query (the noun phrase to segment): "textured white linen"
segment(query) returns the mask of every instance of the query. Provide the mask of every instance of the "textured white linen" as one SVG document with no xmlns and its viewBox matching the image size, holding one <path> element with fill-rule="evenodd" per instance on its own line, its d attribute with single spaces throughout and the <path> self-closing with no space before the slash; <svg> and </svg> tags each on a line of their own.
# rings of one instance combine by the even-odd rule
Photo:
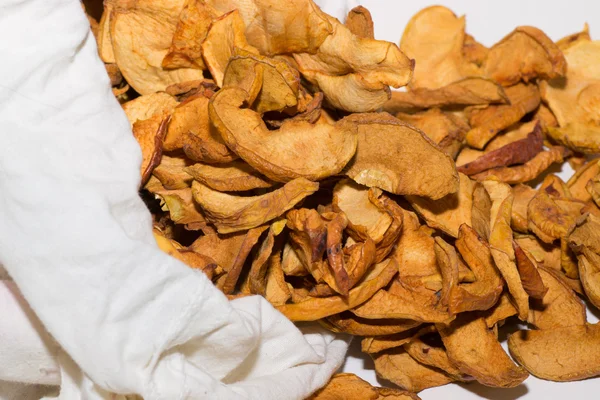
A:
<svg viewBox="0 0 600 400">
<path fill-rule="evenodd" d="M 151 233 L 151 217 L 137 193 L 141 155 L 126 118 L 113 96 L 85 17 L 77 0 L 3 0 L 0 4 L 0 77 L 0 260 L 45 328 L 70 357 L 58 350 L 56 361 L 46 357 L 40 365 L 58 363 L 61 370 L 61 399 L 115 399 L 111 393 L 140 395 L 147 399 L 301 399 L 323 385 L 343 361 L 348 339 L 308 325 L 303 333 L 259 296 L 230 301 L 202 274 L 159 251 Z M 17 328 L 39 334 L 8 349 L 0 342 L 0 365 L 10 351 L 21 349 L 24 357 L 50 355 L 42 328 L 32 323 L 24 309 Z M 60 383 L 55 373 L 50 381 L 33 380 L 39 383 Z M 12 312 L 2 305 L 1 314 Z"/>
</svg>

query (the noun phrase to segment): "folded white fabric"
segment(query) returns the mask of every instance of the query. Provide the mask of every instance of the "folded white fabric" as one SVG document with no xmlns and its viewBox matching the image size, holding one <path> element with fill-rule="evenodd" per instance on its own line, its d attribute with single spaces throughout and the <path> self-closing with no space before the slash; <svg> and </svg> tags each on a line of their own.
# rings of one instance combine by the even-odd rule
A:
<svg viewBox="0 0 600 400">
<path fill-rule="evenodd" d="M 137 193 L 141 155 L 126 118 L 113 96 L 85 17 L 77 0 L 3 0 L 0 4 L 0 52 L 3 56 L 0 72 L 0 260 L 50 334 L 66 352 L 57 358 L 62 374 L 60 399 L 114 399 L 113 394 L 139 394 L 146 399 L 302 399 L 324 384 L 342 362 L 347 348 L 347 338 L 327 333 L 315 327 L 307 327 L 303 333 L 259 296 L 230 301 L 202 274 L 159 251 L 151 233 L 151 217 Z"/>
</svg>

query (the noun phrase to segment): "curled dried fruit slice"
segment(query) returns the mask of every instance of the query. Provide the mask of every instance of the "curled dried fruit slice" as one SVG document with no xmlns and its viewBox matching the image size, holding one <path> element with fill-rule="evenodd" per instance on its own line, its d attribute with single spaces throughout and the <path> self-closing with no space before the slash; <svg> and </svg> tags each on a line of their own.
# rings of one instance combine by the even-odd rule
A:
<svg viewBox="0 0 600 400">
<path fill-rule="evenodd" d="M 421 226 L 415 213 L 408 211 L 404 211 L 402 231 L 399 240 L 393 253 L 393 257 L 398 261 L 400 278 L 404 280 L 410 277 L 424 277 L 439 274 L 434 248 L 434 240 L 432 236 L 433 230 L 426 226 Z"/>
<path fill-rule="evenodd" d="M 403 345 L 404 350 L 414 359 L 420 363 L 441 370 L 458 381 L 465 380 L 466 376 L 449 360 L 440 338 L 436 331 L 432 333 L 425 333 L 413 338 L 407 343 Z"/>
<path fill-rule="evenodd" d="M 360 336 L 375 336 L 380 337 L 386 335 L 392 335 L 408 331 L 422 323 L 409 320 L 387 319 L 371 320 L 358 317 L 347 311 L 334 315 L 330 316 L 321 321 L 326 328 L 334 332 L 343 332 Z"/>
<path fill-rule="evenodd" d="M 356 152 L 357 138 L 354 124 L 340 123 L 333 125 L 323 121 L 313 125 L 304 121 L 291 121 L 284 123 L 279 130 L 269 131 L 258 113 L 251 110 L 240 108 L 249 95 L 244 90 L 232 87 L 228 87 L 220 90 L 211 100 L 209 110 L 212 121 L 229 147 L 253 167 L 266 176 L 274 180 L 284 182 L 300 177 L 313 180 L 318 180 L 340 172 Z"/>
<path fill-rule="evenodd" d="M 212 165 L 208 164 L 197 163 L 186 168 L 185 171 L 194 179 L 215 190 L 227 192 L 234 191 L 244 191 L 261 188 L 268 188 L 272 187 L 274 183 L 263 176 L 243 161 L 235 160 L 229 163 Z"/>
<path fill-rule="evenodd" d="M 187 230 L 194 230 L 203 229 L 207 226 L 207 222 L 204 216 L 195 203 L 194 204 L 191 188 L 184 188 L 186 189 L 170 190 L 159 190 L 154 192 L 155 195 L 162 200 L 162 209 L 169 212 L 169 216 L 174 223 L 185 225 Z"/>
<path fill-rule="evenodd" d="M 152 174 L 160 181 L 164 188 L 172 190 L 190 188 L 193 177 L 187 173 L 184 168 L 189 165 L 189 161 L 186 158 L 174 156 L 174 157 L 163 155 L 161 158 L 160 164 L 154 169 Z"/>
<path fill-rule="evenodd" d="M 283 271 L 281 267 L 281 252 L 278 252 L 269 256 L 266 275 L 265 293 L 264 296 L 270 303 L 276 306 L 285 304 L 290 299 L 291 295 L 289 287 L 287 285 Z"/>
<path fill-rule="evenodd" d="M 598 175 L 600 174 L 600 163 L 596 160 L 591 160 L 584 165 L 577 169 L 575 174 L 566 182 L 571 196 L 575 199 L 586 202 L 592 200 L 592 197 L 586 188 L 588 182 Z"/>
<path fill-rule="evenodd" d="M 486 386 L 499 387 L 516 387 L 528 377 L 527 371 L 520 367 L 516 366 L 502 348 L 495 336 L 488 328 L 484 319 L 468 314 L 461 314 L 447 326 L 437 325 L 439 331 L 450 361 L 464 373 L 473 377 Z"/>
<path fill-rule="evenodd" d="M 438 229 L 453 237 L 458 237 L 459 227 L 463 224 L 471 224 L 471 217 L 473 201 L 473 192 L 474 188 L 473 183 L 468 176 L 459 173 L 460 184 L 458 192 L 449 194 L 438 200 L 433 200 L 421 197 L 413 196 L 407 196 L 407 199 L 420 216 L 425 220 L 428 226 Z"/>
<path fill-rule="evenodd" d="M 568 243 L 575 252 L 578 258 L 579 276 L 585 292 L 590 301 L 597 307 L 600 305 L 600 241 L 598 238 L 598 234 L 600 227 L 600 219 L 596 216 L 591 214 L 568 236 Z"/>
<path fill-rule="evenodd" d="M 270 267 L 269 259 L 270 259 L 275 243 L 275 239 L 283 230 L 286 224 L 286 220 L 280 220 L 273 223 L 270 227 L 265 238 L 262 242 L 252 262 L 248 275 L 248 285 L 251 293 L 254 294 L 266 295 L 267 285 L 267 274 Z M 283 277 L 283 273 L 281 273 L 281 277 Z M 287 289 L 286 285 L 283 286 Z"/>
<path fill-rule="evenodd" d="M 410 329 L 396 334 L 392 334 L 383 336 L 367 337 L 362 340 L 361 346 L 362 351 L 368 354 L 374 354 L 386 350 L 402 346 L 410 341 L 414 337 L 418 335 L 422 335 L 429 332 L 435 332 L 435 327 L 432 325 L 426 325 L 422 328 L 419 326 L 414 326 Z"/>
<path fill-rule="evenodd" d="M 192 188 L 195 200 L 202 207 L 207 219 L 215 225 L 220 233 L 228 233 L 257 227 L 281 215 L 290 209 L 307 196 L 317 191 L 319 185 L 302 178 L 298 178 L 288 183 L 281 188 L 263 195 L 248 197 L 236 196 L 216 191 L 197 181 L 193 183 Z"/>
<path fill-rule="evenodd" d="M 555 240 L 565 237 L 570 234 L 575 227 L 579 213 L 574 213 L 569 209 L 565 207 L 566 202 L 559 203 L 558 198 L 551 196 L 544 190 L 539 190 L 529 203 L 528 208 L 528 227 L 534 233 L 543 241 L 547 243 L 551 243 Z"/>
<path fill-rule="evenodd" d="M 566 148 L 559 146 L 552 146 L 549 150 L 540 152 L 533 158 L 524 164 L 517 166 L 490 169 L 472 176 L 475 180 L 482 181 L 490 177 L 494 177 L 499 180 L 506 183 L 513 184 L 528 182 L 536 178 L 553 164 L 562 162 L 571 152 Z"/>
<path fill-rule="evenodd" d="M 540 103 L 540 95 L 536 85 L 520 83 L 505 89 L 506 96 L 507 96 L 511 104 L 501 105 L 491 105 L 482 109 L 473 109 L 470 115 L 469 122 L 472 128 L 466 135 L 466 140 L 469 145 L 476 148 L 481 149 L 495 136 L 501 131 L 521 120 L 523 116 L 537 108 Z"/>
<path fill-rule="evenodd" d="M 356 114 L 345 118 L 340 123 L 345 125 L 350 124 L 358 126 L 358 144 L 355 156 L 345 169 L 345 174 L 358 183 L 371 187 L 376 187 L 395 194 L 424 196 L 433 199 L 439 199 L 450 193 L 455 193 L 459 187 L 459 180 L 454 161 L 433 144 L 430 139 L 414 128 L 387 114 Z"/>
<path fill-rule="evenodd" d="M 327 385 L 308 398 L 307 400 L 339 400 L 346 399 L 383 400 L 419 400 L 415 394 L 403 390 L 374 387 L 354 374 L 346 373 L 341 373 L 333 376 Z"/>
<path fill-rule="evenodd" d="M 509 336 L 508 341 L 509 350 L 518 363 L 524 366 L 529 372 L 537 377 L 548 380 L 563 382 L 579 380 L 600 375 L 600 324 L 575 326 L 546 330 L 537 330 L 519 331 Z"/>
<path fill-rule="evenodd" d="M 141 96 L 140 96 L 133 100 L 127 102 L 122 105 L 122 107 L 131 125 L 139 121 L 148 119 L 158 114 L 166 114 L 171 112 L 178 104 L 176 99 L 172 96 L 163 92 L 159 92 Z"/>
<path fill-rule="evenodd" d="M 358 6 L 349 11 L 344 24 L 353 34 L 359 37 L 363 38 L 374 39 L 374 30 L 373 21 L 370 13 L 368 9 L 362 6 Z"/>
<path fill-rule="evenodd" d="M 423 9 L 411 18 L 406 27 L 400 43 L 401 50 L 409 57 L 416 60 L 416 64 L 412 80 L 409 84 L 410 88 L 423 88 L 436 89 L 468 77 L 481 75 L 478 66 L 467 61 L 464 57 L 462 50 L 465 40 L 465 16 L 459 18 L 450 10 L 441 6 L 434 6 Z"/>
<path fill-rule="evenodd" d="M 556 43 L 560 50 L 564 51 L 565 50 L 581 41 L 590 41 L 591 39 L 589 32 L 589 25 L 585 22 L 583 30 L 559 39 Z"/>
<path fill-rule="evenodd" d="M 505 291 L 500 297 L 497 303 L 493 307 L 486 311 L 481 314 L 485 320 L 487 327 L 491 329 L 498 324 L 503 323 L 506 319 L 515 315 L 519 312 L 517 310 L 512 303 L 509 294 Z"/>
<path fill-rule="evenodd" d="M 536 124 L 532 132 L 530 132 L 526 138 L 512 142 L 492 151 L 486 152 L 478 158 L 463 165 L 458 166 L 458 171 L 467 175 L 473 175 L 488 169 L 526 163 L 543 150 L 543 136 L 540 124 Z"/>
<path fill-rule="evenodd" d="M 526 26 L 520 26 L 489 49 L 484 66 L 484 73 L 497 82 L 505 86 L 509 86 L 517 83 L 522 80 L 526 82 L 536 79 L 551 79 L 564 76 L 567 71 L 567 62 L 557 45 L 540 30 L 534 27 Z"/>
<path fill-rule="evenodd" d="M 542 300 L 548 291 L 548 287 L 546 287 L 542 278 L 538 270 L 537 264 L 529 253 L 520 247 L 517 242 L 513 242 L 513 246 L 515 251 L 516 262 L 519 273 L 524 289 L 531 298 Z"/>
<path fill-rule="evenodd" d="M 167 53 L 171 44 L 171 39 L 175 32 L 179 15 L 184 6 L 185 0 L 168 1 L 164 0 L 137 0 L 133 1 L 113 0 L 108 3 L 113 7 L 110 16 L 110 36 L 116 62 L 128 83 L 140 94 L 149 94 L 163 90 L 168 86 L 175 83 L 199 79 L 203 78 L 203 71 L 198 69 L 182 68 L 172 70 L 163 70 L 162 61 Z"/>
<path fill-rule="evenodd" d="M 402 348 L 387 350 L 374 355 L 373 358 L 377 375 L 382 378 L 388 380 L 405 389 L 416 392 L 429 388 L 445 385 L 454 381 L 455 379 L 440 370 L 424 365 L 415 360 Z"/>
<path fill-rule="evenodd" d="M 393 114 L 403 111 L 414 109 L 463 105 L 486 105 L 496 103 L 508 103 L 508 99 L 503 88 L 492 81 L 482 78 L 473 77 L 459 80 L 437 89 L 418 88 L 408 91 L 392 91 L 390 100 L 384 106 L 384 110 Z"/>
<path fill-rule="evenodd" d="M 141 149 L 142 154 L 141 175 L 141 185 L 143 186 L 149 179 L 155 167 L 159 165 L 162 157 L 162 144 L 167 131 L 170 118 L 169 116 L 163 117 L 163 115 L 158 114 L 146 120 L 136 122 L 133 126 L 133 136 L 137 141 Z"/>
</svg>

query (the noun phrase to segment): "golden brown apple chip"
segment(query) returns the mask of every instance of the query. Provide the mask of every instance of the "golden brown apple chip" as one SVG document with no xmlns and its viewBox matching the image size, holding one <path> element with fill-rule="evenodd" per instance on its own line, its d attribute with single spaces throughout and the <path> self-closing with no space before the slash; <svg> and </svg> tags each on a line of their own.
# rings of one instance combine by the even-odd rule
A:
<svg viewBox="0 0 600 400">
<path fill-rule="evenodd" d="M 330 19 L 311 0 L 302 0 L 291 3 L 281 3 L 268 0 L 254 0 L 250 1 L 234 0 L 209 0 L 205 2 L 221 13 L 226 13 L 238 9 L 246 27 L 245 35 L 249 43 L 259 50 L 261 54 L 272 55 L 305 52 L 314 54 L 333 30 Z"/>
<path fill-rule="evenodd" d="M 273 187 L 274 183 L 260 174 L 246 163 L 240 160 L 235 160 L 228 163 L 214 165 L 198 163 L 185 168 L 186 173 L 190 175 L 194 179 L 215 190 L 226 192 L 244 191 L 261 188 L 268 188 Z"/>
<path fill-rule="evenodd" d="M 420 322 L 409 320 L 389 319 L 373 320 L 361 318 L 354 315 L 348 311 L 338 314 L 330 316 L 321 321 L 326 328 L 334 332 L 342 332 L 360 336 L 372 336 L 386 338 L 386 335 L 392 335 L 406 332 L 420 325 Z"/>
<path fill-rule="evenodd" d="M 548 330 L 537 330 L 519 331 L 510 335 L 508 341 L 509 349 L 514 358 L 532 374 L 539 378 L 554 381 L 565 382 L 586 379 L 600 374 L 600 325 L 596 324 L 579 325 Z"/>
<path fill-rule="evenodd" d="M 528 376 L 527 370 L 515 365 L 509 356 L 505 353 L 493 332 L 489 330 L 484 319 L 470 314 L 463 313 L 458 315 L 456 319 L 447 326 L 439 324 L 437 326 L 449 359 L 461 371 L 465 374 L 472 376 L 483 385 L 495 387 L 515 387 L 525 380 Z"/>
<path fill-rule="evenodd" d="M 493 307 L 488 310 L 481 313 L 482 316 L 485 320 L 487 327 L 491 329 L 498 324 L 504 322 L 508 318 L 517 315 L 518 311 L 513 305 L 511 301 L 510 295 L 505 291 L 500 297 L 497 303 Z"/>
<path fill-rule="evenodd" d="M 333 192 L 333 200 L 332 202 L 334 210 L 344 212 L 348 218 L 348 233 L 356 240 L 365 240 L 368 238 L 372 239 L 375 243 L 381 242 L 392 223 L 393 219 L 390 214 L 378 207 L 369 200 L 369 189 L 356 183 L 349 179 L 343 179 L 335 185 Z"/>
<path fill-rule="evenodd" d="M 308 270 L 306 268 L 296 252 L 288 240 L 284 246 L 282 257 L 282 268 L 285 275 L 294 276 L 305 276 L 309 274 Z"/>
<path fill-rule="evenodd" d="M 546 80 L 565 76 L 567 69 L 567 63 L 558 46 L 539 29 L 528 26 L 520 26 L 493 46 L 489 51 L 484 66 L 485 74 L 495 81 L 505 86 L 510 86 L 522 81 L 528 82 L 537 78 Z"/>
<path fill-rule="evenodd" d="M 556 79 L 546 82 L 542 82 L 540 88 L 543 97 L 556 117 L 560 126 L 556 128 L 549 128 L 548 135 L 555 141 L 576 151 L 583 153 L 597 153 L 600 149 L 600 127 L 598 123 L 598 112 L 597 101 L 600 90 L 600 80 L 597 60 L 600 56 L 600 42 L 583 40 L 576 43 L 563 51 L 569 66 L 565 79 Z"/>
<path fill-rule="evenodd" d="M 218 286 L 224 293 L 229 294 L 234 291 L 244 264 L 251 250 L 258 241 L 261 235 L 268 227 L 264 226 L 252 229 L 245 232 L 240 232 L 226 235 L 216 234 L 206 235 L 202 236 L 190 245 L 190 249 L 196 252 L 213 258 L 226 272 L 225 278 L 219 282 Z"/>
<path fill-rule="evenodd" d="M 436 368 L 443 371 L 456 380 L 466 380 L 466 376 L 449 360 L 438 333 L 426 333 L 413 338 L 407 343 L 403 345 L 404 350 L 416 361 L 424 365 Z"/>
<path fill-rule="evenodd" d="M 509 143 L 504 146 L 492 151 L 486 152 L 481 156 L 473 161 L 458 166 L 458 171 L 467 175 L 473 175 L 488 169 L 526 163 L 543 150 L 543 137 L 540 124 L 536 124 L 534 130 L 528 134 L 526 138 Z"/>
<path fill-rule="evenodd" d="M 285 303 L 290 299 L 291 295 L 289 287 L 287 285 L 283 271 L 281 267 L 281 252 L 276 252 L 269 257 L 266 275 L 265 298 L 274 306 L 286 304 Z"/>
<path fill-rule="evenodd" d="M 96 38 L 97 42 L 98 49 L 98 53 L 100 57 L 104 63 L 116 63 L 110 35 L 110 18 L 112 11 L 112 5 L 109 1 L 104 4 L 104 9 L 100 20 L 98 26 L 98 30 Z"/>
<path fill-rule="evenodd" d="M 273 191 L 262 195 L 247 197 L 236 196 L 216 191 L 197 181 L 193 183 L 192 187 L 194 198 L 204 211 L 207 219 L 215 225 L 220 233 L 229 233 L 252 228 L 263 224 L 281 215 L 290 209 L 307 196 L 317 191 L 319 184 L 302 178 L 298 178 Z"/>
<path fill-rule="evenodd" d="M 222 87 L 224 74 L 226 68 L 230 58 L 242 52 L 258 55 L 258 50 L 247 43 L 244 33 L 245 25 L 237 9 L 233 10 L 213 20 L 208 30 L 206 38 L 202 43 L 202 57 L 218 87 Z"/>
<path fill-rule="evenodd" d="M 203 78 L 203 71 L 198 69 L 180 68 L 173 70 L 163 70 L 162 62 L 170 47 L 172 38 L 176 30 L 179 15 L 185 4 L 185 0 L 168 1 L 164 0 L 112 0 L 108 2 L 112 7 L 110 18 L 110 36 L 116 62 L 128 83 L 140 94 L 149 94 L 163 90 L 168 86 L 174 83 Z"/>
<path fill-rule="evenodd" d="M 536 299 L 543 299 L 548 290 L 548 289 L 544 284 L 542 277 L 538 271 L 537 264 L 532 256 L 520 247 L 517 242 L 513 242 L 513 245 L 515 253 L 517 267 L 521 280 L 524 289 L 531 298 Z"/>
<path fill-rule="evenodd" d="M 160 114 L 165 115 L 172 112 L 172 110 L 179 104 L 173 96 L 163 92 L 158 92 L 140 96 L 123 104 L 122 107 L 129 121 L 132 126 L 138 121 L 146 120 L 156 115 Z"/>
<path fill-rule="evenodd" d="M 270 267 L 269 263 L 269 259 L 272 253 L 275 242 L 275 237 L 279 235 L 284 229 L 287 221 L 283 219 L 274 222 L 270 227 L 253 260 L 248 275 L 250 293 L 255 294 L 266 295 L 267 277 L 267 273 Z"/>
<path fill-rule="evenodd" d="M 193 177 L 186 172 L 185 169 L 190 163 L 186 158 L 179 156 L 168 156 L 163 154 L 159 165 L 153 170 L 152 175 L 156 177 L 160 181 L 164 188 L 172 190 L 179 189 L 190 188 Z"/>
<path fill-rule="evenodd" d="M 161 64 L 164 69 L 189 68 L 194 68 L 204 70 L 206 66 L 202 57 L 202 43 L 206 37 L 213 18 L 216 17 L 216 13 L 207 6 L 203 1 L 195 0 L 187 0 L 179 15 L 177 23 L 168 52 L 163 59 Z"/>
<path fill-rule="evenodd" d="M 302 121 L 291 121 L 284 123 L 280 129 L 273 131 L 267 129 L 259 114 L 249 109 L 240 109 L 248 94 L 240 89 L 229 87 L 221 90 L 212 98 L 209 108 L 211 119 L 230 148 L 257 170 L 273 180 L 284 182 L 300 177 L 313 180 L 318 180 L 340 172 L 356 152 L 357 143 L 356 126 L 351 123 L 339 123 L 332 125 L 326 122 L 314 124 Z"/>
<path fill-rule="evenodd" d="M 353 34 L 359 37 L 363 38 L 374 39 L 374 30 L 373 21 L 369 10 L 362 6 L 358 6 L 349 11 L 344 24 Z"/>
<path fill-rule="evenodd" d="M 393 114 L 407 110 L 437 107 L 475 105 L 485 105 L 498 103 L 505 104 L 510 102 L 502 87 L 490 80 L 476 77 L 471 77 L 459 80 L 437 89 L 418 88 L 408 91 L 392 91 L 390 100 L 384 106 L 384 110 Z"/>
<path fill-rule="evenodd" d="M 377 243 L 376 256 L 376 262 L 379 262 L 387 257 L 394 248 L 398 239 L 401 234 L 405 210 L 400 207 L 396 202 L 386 195 L 379 188 L 371 188 L 369 191 L 369 200 L 379 208 L 386 211 L 392 218 L 392 222 L 386 231 L 381 241 Z"/>
<path fill-rule="evenodd" d="M 592 200 L 592 197 L 586 188 L 588 182 L 598 175 L 600 172 L 600 163 L 596 160 L 591 160 L 576 170 L 575 174 L 566 182 L 570 193 L 574 199 L 586 202 Z"/>
<path fill-rule="evenodd" d="M 348 295 L 349 288 L 352 286 L 346 269 L 342 244 L 342 238 L 344 230 L 348 224 L 348 219 L 344 213 L 330 213 L 322 216 L 328 220 L 327 227 L 326 250 L 328 265 L 333 275 L 335 286 L 329 285 L 339 293 L 343 295 Z"/>
<path fill-rule="evenodd" d="M 459 179 L 453 160 L 441 151 L 423 134 L 406 124 L 386 114 L 356 114 L 345 118 L 341 124 L 356 124 L 358 128 L 358 144 L 355 156 L 345 169 L 344 173 L 358 183 L 371 187 L 376 187 L 395 194 L 424 196 L 433 199 L 439 199 L 450 193 L 455 193 L 459 188 Z M 385 153 L 381 152 L 382 147 L 388 149 Z"/>
<path fill-rule="evenodd" d="M 586 22 L 582 31 L 574 33 L 575 34 L 568 35 L 558 40 L 556 43 L 560 50 L 564 51 L 575 44 L 581 41 L 590 41 L 591 39 L 589 32 L 589 26 Z"/>
<path fill-rule="evenodd" d="M 157 114 L 150 118 L 133 124 L 133 135 L 140 147 L 142 154 L 142 163 L 140 168 L 141 176 L 141 185 L 143 186 L 149 179 L 155 167 L 159 165 L 162 157 L 162 144 L 168 128 L 170 117 Z"/>
<path fill-rule="evenodd" d="M 474 37 L 468 34 L 465 34 L 462 50 L 463 56 L 465 60 L 478 66 L 482 66 L 487 56 L 489 49 L 480 43 L 475 40 Z"/>
<path fill-rule="evenodd" d="M 450 10 L 442 6 L 432 6 L 422 10 L 412 17 L 405 29 L 400 44 L 401 50 L 409 57 L 416 60 L 416 64 L 412 80 L 409 85 L 411 89 L 421 88 L 436 89 L 458 81 L 466 77 L 480 76 L 481 74 L 477 65 L 471 63 L 465 59 L 462 50 L 465 39 L 465 16 L 459 18 Z"/>
<path fill-rule="evenodd" d="M 377 264 L 366 274 L 361 282 L 355 287 L 350 290 L 347 297 L 336 295 L 322 298 L 308 297 L 303 301 L 293 304 L 287 304 L 275 307 L 292 321 L 313 321 L 333 315 L 347 310 L 357 306 L 372 298 L 373 294 L 383 287 L 386 286 L 397 272 L 397 263 L 392 259 L 387 259 L 381 263 Z"/>
<path fill-rule="evenodd" d="M 354 374 L 346 373 L 338 373 L 333 376 L 327 385 L 308 398 L 307 400 L 346 400 L 350 399 L 373 400 L 418 400 L 419 398 L 413 393 L 398 389 L 394 389 L 374 387 Z"/>
<path fill-rule="evenodd" d="M 473 175 L 472 178 L 481 181 L 493 176 L 506 183 L 513 184 L 528 182 L 536 178 L 554 163 L 561 163 L 565 158 L 571 154 L 571 151 L 561 146 L 551 146 L 549 150 L 540 152 L 533 158 L 524 164 L 519 166 L 496 168 L 492 169 Z"/>
<path fill-rule="evenodd" d="M 368 354 L 374 354 L 386 350 L 400 347 L 407 343 L 416 336 L 431 332 L 436 332 L 434 325 L 424 325 L 422 328 L 419 322 L 419 325 L 415 326 L 408 330 L 394 334 L 384 335 L 364 338 L 361 342 L 361 350 Z"/>
<path fill-rule="evenodd" d="M 252 109 L 261 114 L 271 111 L 281 111 L 298 105 L 299 87 L 299 76 L 297 71 L 284 61 L 259 55 L 245 53 L 231 58 L 226 70 L 223 82 L 223 86 L 236 86 L 245 90 L 248 94 L 246 101 Z"/>
<path fill-rule="evenodd" d="M 201 94 L 197 94 L 186 99 L 173 109 L 171 116 L 171 122 L 164 141 L 164 147 L 165 151 L 172 151 L 182 149 L 187 142 L 187 136 L 191 134 L 203 137 L 208 135 L 204 133 L 210 129 L 210 123 L 208 119 L 208 99 Z"/>
<path fill-rule="evenodd" d="M 186 188 L 175 190 L 158 190 L 153 193 L 161 199 L 161 204 L 163 211 L 168 211 L 170 219 L 175 223 L 185 225 L 188 230 L 197 230 L 206 228 L 208 223 L 199 208 L 193 200 L 192 192 L 191 188 Z"/>
<path fill-rule="evenodd" d="M 545 190 L 540 190 L 532 199 L 529 203 L 528 208 L 528 226 L 531 231 L 543 241 L 547 243 L 551 243 L 557 239 L 568 236 L 575 227 L 578 216 L 565 210 L 556 202 L 556 198 L 547 194 Z"/>
<path fill-rule="evenodd" d="M 460 185 L 457 193 L 449 194 L 438 200 L 434 200 L 422 197 L 410 196 L 406 197 L 416 211 L 426 222 L 428 226 L 438 229 L 453 237 L 457 237 L 460 226 L 465 223 L 471 225 L 471 219 L 473 196 L 473 183 L 469 177 L 463 174 L 459 173 Z"/>
<path fill-rule="evenodd" d="M 334 18 L 327 16 L 333 28 L 333 33 L 325 39 L 316 54 L 294 54 L 294 58 L 302 75 L 310 82 L 318 86 L 324 94 L 327 101 L 336 108 L 352 112 L 365 112 L 377 110 L 389 97 L 389 86 L 398 88 L 407 84 L 410 79 L 414 62 L 404 55 L 395 44 L 388 42 L 359 37 Z"/>
<path fill-rule="evenodd" d="M 600 228 L 600 218 L 591 214 L 568 236 L 568 243 L 575 252 L 578 258 L 579 276 L 585 293 L 591 302 L 597 307 L 600 305 L 600 241 L 597 236 Z"/>
<path fill-rule="evenodd" d="M 462 146 L 465 134 L 469 130 L 469 126 L 463 119 L 456 116 L 451 113 L 443 112 L 437 108 L 433 108 L 425 111 L 412 114 L 399 113 L 395 114 L 397 118 L 421 130 L 447 154 L 451 157 L 454 158 Z"/>
<path fill-rule="evenodd" d="M 372 355 L 375 365 L 377 376 L 390 381 L 404 389 L 416 392 L 429 388 L 445 385 L 454 381 L 455 379 L 440 370 L 422 364 L 415 360 L 402 348 L 396 348 Z"/>
<path fill-rule="evenodd" d="M 540 267 L 538 270 L 544 285 L 548 290 L 542 300 L 536 299 L 532 300 L 528 318 L 528 322 L 539 329 L 554 329 L 559 327 L 563 327 L 577 325 L 584 325 L 586 322 L 586 314 L 585 305 L 578 297 L 561 279 L 557 278 L 553 270 Z"/>
<path fill-rule="evenodd" d="M 292 210 L 286 214 L 287 221 L 287 226 L 290 230 L 290 236 L 293 253 L 289 254 L 291 267 L 295 269 L 300 268 L 292 265 L 297 262 L 294 258 L 298 259 L 300 264 L 319 282 L 323 280 L 323 273 L 322 256 L 326 249 L 327 232 L 327 228 L 324 221 L 316 210 L 303 208 L 302 209 Z M 286 266 L 285 253 L 284 254 L 284 267 Z"/>
<path fill-rule="evenodd" d="M 469 122 L 472 128 L 466 135 L 466 140 L 469 145 L 478 149 L 482 149 L 489 141 L 501 131 L 521 120 L 524 115 L 536 109 L 540 103 L 540 95 L 536 85 L 519 83 L 519 84 L 505 88 L 505 92 L 511 104 L 501 105 L 491 105 L 483 109 L 475 108 L 470 113 Z"/>
<path fill-rule="evenodd" d="M 527 212 L 529 203 L 537 193 L 536 190 L 527 185 L 521 184 L 517 184 L 512 188 L 513 190 L 514 199 L 511 212 L 511 228 L 515 231 L 525 233 L 529 233 L 528 227 Z"/>
</svg>

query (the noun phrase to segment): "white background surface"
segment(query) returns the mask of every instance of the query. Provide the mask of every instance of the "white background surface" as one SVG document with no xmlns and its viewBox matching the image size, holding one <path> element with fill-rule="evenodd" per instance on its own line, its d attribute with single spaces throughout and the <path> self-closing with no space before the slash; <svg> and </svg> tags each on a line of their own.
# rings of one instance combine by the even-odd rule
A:
<svg viewBox="0 0 600 400">
<path fill-rule="evenodd" d="M 557 40 L 566 35 L 582 30 L 585 22 L 589 22 L 592 39 L 600 39 L 600 0 L 568 0 L 564 1 L 498 0 L 493 1 L 473 0 L 444 0 L 434 1 L 412 0 L 368 0 L 356 2 L 368 8 L 372 15 L 375 25 L 375 38 L 398 43 L 408 20 L 417 12 L 424 7 L 436 4 L 444 5 L 450 8 L 458 15 L 467 15 L 467 32 L 474 36 L 476 40 L 489 47 L 501 39 L 519 25 L 530 25 L 540 28 L 553 40 Z M 524 384 L 512 389 L 503 389 L 489 388 L 477 383 L 456 385 L 452 384 L 423 391 L 418 395 L 424 400 L 452 400 L 491 399 L 495 400 L 570 399 L 594 399 L 600 397 L 600 378 L 568 383 L 558 383 L 539 380 L 534 377 L 529 377 Z M 387 386 L 389 382 L 377 380 L 372 361 L 360 351 L 360 341 L 357 337 L 352 344 L 347 362 L 344 367 L 344 371 L 353 372 L 372 383 Z M 348 3 L 344 0 L 328 1 L 324 9 L 329 12 Z M 572 171 L 566 163 L 559 175 L 564 179 L 568 179 Z M 597 322 L 597 318 L 588 312 L 589 322 Z"/>
</svg>

